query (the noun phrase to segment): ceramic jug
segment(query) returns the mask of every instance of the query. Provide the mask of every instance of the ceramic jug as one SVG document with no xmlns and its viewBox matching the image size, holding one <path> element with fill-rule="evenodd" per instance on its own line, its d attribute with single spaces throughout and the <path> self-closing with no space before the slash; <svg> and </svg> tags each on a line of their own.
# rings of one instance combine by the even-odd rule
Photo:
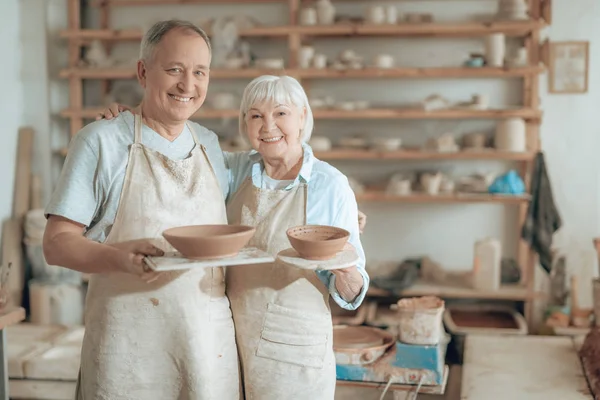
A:
<svg viewBox="0 0 600 400">
<path fill-rule="evenodd" d="M 318 0 L 316 4 L 317 14 L 317 20 L 320 25 L 330 25 L 334 23 L 336 10 L 332 3 L 328 0 Z"/>
</svg>

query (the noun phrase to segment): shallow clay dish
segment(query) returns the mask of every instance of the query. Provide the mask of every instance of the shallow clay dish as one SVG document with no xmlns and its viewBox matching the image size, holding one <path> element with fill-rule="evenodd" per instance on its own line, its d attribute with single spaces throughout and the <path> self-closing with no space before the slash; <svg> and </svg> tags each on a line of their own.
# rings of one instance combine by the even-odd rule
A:
<svg viewBox="0 0 600 400">
<path fill-rule="evenodd" d="M 191 259 L 203 260 L 230 257 L 237 255 L 240 250 L 246 245 L 255 233 L 255 227 L 239 225 L 193 225 L 179 227 L 168 229 L 163 232 L 163 237 L 178 251 L 185 257 Z"/>
<path fill-rule="evenodd" d="M 390 333 L 382 329 L 364 326 L 334 326 L 333 347 L 336 359 L 336 363 L 341 364 L 360 365 L 369 364 L 380 358 L 395 341 L 394 336 Z"/>
<path fill-rule="evenodd" d="M 335 257 L 337 253 L 341 251 L 348 240 L 349 236 L 349 232 L 341 228 L 331 226 L 319 225 L 303 225 L 288 229 L 286 233 L 289 240 L 292 246 L 298 253 L 302 257 L 309 260 L 326 260 Z"/>
</svg>

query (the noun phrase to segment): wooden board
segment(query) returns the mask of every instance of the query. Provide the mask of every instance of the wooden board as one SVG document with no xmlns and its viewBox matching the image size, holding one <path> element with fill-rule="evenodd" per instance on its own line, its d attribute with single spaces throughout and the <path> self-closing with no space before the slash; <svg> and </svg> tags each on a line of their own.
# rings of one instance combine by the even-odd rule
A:
<svg viewBox="0 0 600 400">
<path fill-rule="evenodd" d="M 267 263 L 275 261 L 275 258 L 269 254 L 256 248 L 248 247 L 250 248 L 243 248 L 236 256 L 210 260 L 193 260 L 182 257 L 180 253 L 169 253 L 161 257 L 147 257 L 143 260 L 153 271 L 169 271 L 182 270 L 194 268 L 207 268 L 245 265 Z"/>
<path fill-rule="evenodd" d="M 12 379 L 9 382 L 10 399 L 20 399 L 53 400 L 73 400 L 76 388 L 76 381 L 44 381 Z"/>
<path fill-rule="evenodd" d="M 1 311 L 0 312 L 0 330 L 13 325 L 17 324 L 25 319 L 25 309 L 21 307 L 9 307 Z"/>
<path fill-rule="evenodd" d="M 461 400 L 588 400 L 592 399 L 581 365 L 572 340 L 564 337 L 540 336 L 470 335 L 466 337 Z"/>
<path fill-rule="evenodd" d="M 325 271 L 351 267 L 355 265 L 359 261 L 359 257 L 354 249 L 345 249 L 338 253 L 334 258 L 327 260 L 308 260 L 300 257 L 300 256 L 296 250 L 292 248 L 289 248 L 278 253 L 277 259 L 284 264 L 289 266 L 307 270 Z"/>
<path fill-rule="evenodd" d="M 13 212 L 13 217 L 24 217 L 29 209 L 30 205 L 31 170 L 32 166 L 34 131 L 30 127 L 20 128 L 19 132 L 14 185 Z"/>
<path fill-rule="evenodd" d="M 72 381 L 76 380 L 79 369 L 81 348 L 83 339 L 84 330 L 83 326 L 68 327 L 60 325 L 37 325 L 26 323 L 7 328 L 7 335 L 9 375 L 11 379 L 18 378 L 41 380 L 61 380 Z"/>
<path fill-rule="evenodd" d="M 19 306 L 22 304 L 22 296 L 24 285 L 24 257 L 22 244 L 23 236 L 23 217 L 13 217 L 4 221 L 2 225 L 2 236 L 1 259 L 0 264 L 4 266 L 11 264 L 11 268 L 6 285 L 10 295 L 10 305 Z"/>
</svg>

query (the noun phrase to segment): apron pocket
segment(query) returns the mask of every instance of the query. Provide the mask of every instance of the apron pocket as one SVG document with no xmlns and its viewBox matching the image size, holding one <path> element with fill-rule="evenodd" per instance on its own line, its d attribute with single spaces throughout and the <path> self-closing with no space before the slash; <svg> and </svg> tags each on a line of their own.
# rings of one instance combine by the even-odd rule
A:
<svg viewBox="0 0 600 400">
<path fill-rule="evenodd" d="M 327 314 L 310 313 L 283 307 L 270 303 L 268 307 L 256 354 L 260 357 L 295 365 L 319 369 L 323 368 L 324 360 L 330 346 L 329 339 L 332 329 L 331 315 Z"/>
</svg>

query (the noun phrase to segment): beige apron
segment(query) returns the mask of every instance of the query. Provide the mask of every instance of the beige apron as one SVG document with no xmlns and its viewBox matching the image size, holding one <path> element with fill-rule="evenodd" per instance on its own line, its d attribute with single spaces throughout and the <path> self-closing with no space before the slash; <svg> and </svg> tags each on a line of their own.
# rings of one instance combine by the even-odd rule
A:
<svg viewBox="0 0 600 400">
<path fill-rule="evenodd" d="M 230 299 L 236 328 L 236 333 L 246 400 L 333 400 L 336 380 L 335 361 L 332 345 L 332 321 L 328 300 L 329 292 L 313 271 L 307 271 L 274 263 L 250 267 L 232 267 L 227 269 L 227 293 Z M 257 247 L 273 255 L 290 246 L 285 232 L 289 227 L 305 224 L 307 185 L 301 184 L 290 190 L 269 190 L 256 188 L 248 177 L 233 196 L 227 208 L 229 223 L 255 226 L 257 230 L 249 245 Z"/>
<path fill-rule="evenodd" d="M 223 268 L 215 268 L 163 273 L 153 283 L 146 283 L 137 276 L 125 273 L 97 274 L 91 277 L 86 302 L 85 329 L 77 394 L 77 399 L 94 400 L 102 399 L 177 400 L 237 400 L 240 396 L 237 352 L 229 302 L 225 294 Z M 226 224 L 226 212 L 222 193 L 203 146 L 197 142 L 190 155 L 185 160 L 172 160 L 157 152 L 143 146 L 141 140 L 141 116 L 135 115 L 135 141 L 131 148 L 117 216 L 105 243 L 112 243 L 151 237 L 161 249 L 173 250 L 161 236 L 162 231 L 171 227 L 195 224 Z"/>
</svg>

